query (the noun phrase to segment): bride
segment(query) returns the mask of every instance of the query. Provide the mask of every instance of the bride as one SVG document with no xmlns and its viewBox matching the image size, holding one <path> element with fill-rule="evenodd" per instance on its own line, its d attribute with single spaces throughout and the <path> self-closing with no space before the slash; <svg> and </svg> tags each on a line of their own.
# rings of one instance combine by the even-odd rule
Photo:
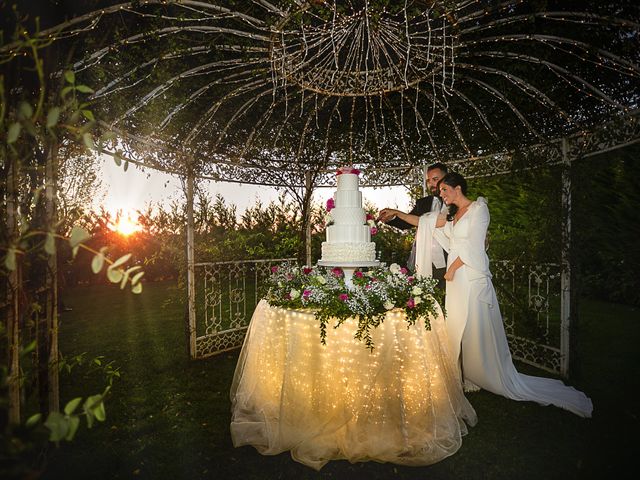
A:
<svg viewBox="0 0 640 480">
<path fill-rule="evenodd" d="M 593 408 L 591 400 L 583 393 L 558 380 L 525 375 L 517 372 L 512 360 L 489 268 L 489 261 L 485 249 L 485 240 L 490 217 L 486 201 L 481 197 L 474 201 L 467 198 L 467 182 L 460 174 L 451 172 L 443 177 L 440 184 L 440 193 L 443 200 L 449 207 L 449 214 L 427 214 L 421 217 L 411 216 L 398 211 L 400 218 L 419 227 L 417 235 L 417 252 L 427 251 L 431 236 L 435 237 L 448 252 L 445 305 L 447 330 L 453 359 L 458 359 L 461 367 L 465 390 L 477 390 L 481 388 L 510 399 L 521 401 L 533 401 L 543 405 L 551 404 L 584 417 L 591 417 Z M 416 264 L 417 274 L 429 274 L 430 260 L 424 255 L 418 254 Z"/>
</svg>

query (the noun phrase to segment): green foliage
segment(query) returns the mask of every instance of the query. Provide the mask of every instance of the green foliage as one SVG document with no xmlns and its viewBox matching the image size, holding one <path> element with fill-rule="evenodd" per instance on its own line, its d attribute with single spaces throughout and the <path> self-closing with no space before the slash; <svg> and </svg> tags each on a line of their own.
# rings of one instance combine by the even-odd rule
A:
<svg viewBox="0 0 640 480">
<path fill-rule="evenodd" d="M 636 145 L 580 161 L 574 167 L 573 192 L 574 220 L 572 226 L 574 233 L 574 257 L 578 270 L 578 284 L 582 292 L 591 297 L 640 306 L 640 292 L 638 288 L 637 267 L 640 263 L 640 209 L 640 191 L 637 186 L 640 175 L 640 146 Z"/>
<path fill-rule="evenodd" d="M 43 424 L 49 432 L 49 441 L 57 443 L 61 441 L 72 441 L 80 425 L 81 416 L 85 416 L 88 429 L 93 426 L 94 421 L 104 422 L 106 418 L 106 411 L 104 405 L 104 400 L 110 389 L 109 385 L 102 394 L 93 395 L 88 397 L 83 401 L 83 397 L 77 397 L 69 401 L 65 406 L 62 412 L 50 412 Z M 31 428 L 36 428 L 41 419 L 41 414 L 38 413 L 27 420 L 27 426 Z M 82 408 L 78 414 L 77 410 L 82 402 Z"/>
<path fill-rule="evenodd" d="M 30 461 L 25 458 L 33 451 L 45 452 L 47 438 L 55 443 L 74 439 L 84 415 L 88 426 L 105 419 L 104 401 L 118 372 L 111 363 L 104 367 L 110 385 L 100 394 L 87 397 L 80 409 L 81 397 L 72 399 L 61 412 L 51 411 L 45 418 L 43 412 L 32 415 L 22 424 L 8 423 L 10 405 L 21 405 L 21 409 L 33 410 L 31 395 L 32 386 L 46 377 L 47 369 L 55 368 L 55 363 L 47 363 L 50 346 L 58 332 L 41 319 L 43 293 L 51 288 L 51 256 L 68 251 L 68 258 L 74 258 L 81 249 L 88 254 L 104 255 L 86 245 L 92 236 L 83 227 L 72 224 L 76 214 L 64 206 L 58 210 L 61 221 L 55 219 L 59 200 L 71 198 L 68 181 L 82 188 L 87 186 L 85 172 L 93 172 L 89 159 L 113 137 L 110 132 L 99 132 L 96 128 L 96 120 L 86 96 L 94 91 L 88 86 L 77 82 L 74 71 L 54 71 L 62 67 L 54 59 L 58 53 L 49 38 L 39 38 L 37 18 L 34 35 L 18 21 L 13 38 L 0 36 L 0 46 L 5 47 L 5 39 L 13 42 L 11 48 L 16 55 L 4 55 L 0 61 L 9 74 L 0 74 L 0 165 L 3 173 L 0 185 L 0 198 L 4 199 L 0 222 L 4 227 L 0 234 L 0 249 L 3 253 L 3 268 L 0 274 L 9 277 L 10 283 L 0 289 L 5 298 L 17 295 L 19 308 L 15 310 L 20 341 L 27 342 L 35 333 L 41 343 L 35 352 L 36 340 L 32 341 L 19 354 L 20 371 L 11 371 L 16 376 L 10 379 L 5 346 L 0 349 L 4 359 L 0 364 L 0 388 L 3 394 L 0 404 L 0 441 L 3 453 L 0 462 L 0 476 L 7 474 L 28 477 Z M 121 272 L 121 288 L 130 282 L 134 293 L 142 288 L 126 274 L 136 270 L 124 269 L 124 261 L 112 261 L 104 257 L 112 271 Z M 48 391 L 47 381 L 39 391 L 39 410 L 47 410 L 47 396 L 54 398 L 60 393 L 56 390 Z M 3 321 L 2 340 L 11 349 L 20 347 L 13 337 L 7 342 Z M 58 178 L 72 170 L 74 178 L 64 177 L 58 190 Z M 69 169 L 69 156 L 78 161 L 74 169 Z M 19 389 L 9 389 L 10 382 L 18 381 Z M 3 395 L 9 391 L 14 403 L 9 403 Z M 89 195 L 92 190 L 89 185 L 83 195 Z"/>
<path fill-rule="evenodd" d="M 559 263 L 561 251 L 559 245 L 561 231 L 562 213 L 560 196 L 561 186 L 561 172 L 559 167 L 551 167 L 486 178 L 473 179 L 469 181 L 469 193 L 471 197 L 484 196 L 487 200 L 491 218 L 488 236 L 488 252 L 492 260 L 508 260 L 523 264 L 533 264 L 543 262 Z"/>
</svg>

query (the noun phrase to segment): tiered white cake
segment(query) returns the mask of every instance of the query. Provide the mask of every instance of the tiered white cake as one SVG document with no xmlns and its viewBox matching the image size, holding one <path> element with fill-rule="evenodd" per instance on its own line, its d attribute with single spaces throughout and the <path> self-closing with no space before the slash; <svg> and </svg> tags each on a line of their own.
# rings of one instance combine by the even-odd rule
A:
<svg viewBox="0 0 640 480">
<path fill-rule="evenodd" d="M 335 206 L 329 213 L 333 224 L 326 227 L 326 241 L 322 243 L 322 255 L 320 263 L 335 262 L 355 263 L 360 262 L 372 262 L 376 260 L 375 242 L 371 242 L 370 226 L 366 223 L 366 218 L 362 203 L 362 194 L 359 190 L 359 179 L 356 173 L 338 173 L 337 178 L 337 189 L 333 196 Z"/>
</svg>

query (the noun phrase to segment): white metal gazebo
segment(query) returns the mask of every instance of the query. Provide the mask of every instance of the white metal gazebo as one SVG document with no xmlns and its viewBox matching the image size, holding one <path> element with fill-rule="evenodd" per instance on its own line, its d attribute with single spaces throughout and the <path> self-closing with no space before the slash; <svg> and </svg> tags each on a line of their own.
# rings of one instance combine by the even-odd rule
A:
<svg viewBox="0 0 640 480">
<path fill-rule="evenodd" d="M 79 5 L 65 21 L 36 30 L 29 42 L 48 53 L 47 75 L 57 80 L 65 70 L 94 91 L 88 96 L 102 131 L 113 134 L 100 143 L 100 151 L 122 161 L 171 173 L 184 179 L 187 217 L 188 346 L 190 358 L 199 358 L 241 346 L 254 299 L 246 295 L 250 281 L 256 286 L 273 260 L 213 264 L 195 257 L 193 226 L 194 185 L 199 181 L 250 183 L 286 188 L 298 202 L 308 226 L 312 189 L 331 185 L 334 168 L 347 163 L 361 167 L 363 185 L 421 185 L 424 166 L 439 160 L 471 178 L 549 166 L 561 168 L 563 226 L 561 259 L 555 264 L 524 267 L 525 277 L 517 276 L 515 263 L 496 265 L 498 276 L 513 284 L 527 278 L 527 302 L 549 330 L 549 295 L 560 295 L 559 345 L 551 345 L 519 336 L 513 327 L 518 320 L 506 310 L 505 321 L 515 357 L 564 376 L 569 372 L 571 328 L 575 324 L 571 276 L 571 168 L 582 159 L 640 141 L 638 19 L 623 9 L 613 13 L 585 2 L 583 10 L 547 9 L 529 1 L 414 0 L 394 3 L 381 0 L 253 0 L 247 3 L 228 0 L 112 0 L 96 11 Z M 49 259 L 47 325 L 51 332 L 52 378 L 57 376 L 56 255 Z M 8 295 L 12 397 L 19 400 L 18 321 L 16 294 Z M 46 160 L 47 223 L 55 226 L 55 148 Z M 18 62 L 23 48 L 16 41 L 0 47 L 1 62 Z M 306 257 L 297 260 L 312 263 L 308 231 Z M 9 230 L 17 230 L 14 216 L 8 215 Z M 11 274 L 8 291 L 13 292 L 17 276 Z M 7 192 L 7 204 L 14 202 L 15 191 Z M 55 399 L 51 410 L 59 410 Z"/>
</svg>

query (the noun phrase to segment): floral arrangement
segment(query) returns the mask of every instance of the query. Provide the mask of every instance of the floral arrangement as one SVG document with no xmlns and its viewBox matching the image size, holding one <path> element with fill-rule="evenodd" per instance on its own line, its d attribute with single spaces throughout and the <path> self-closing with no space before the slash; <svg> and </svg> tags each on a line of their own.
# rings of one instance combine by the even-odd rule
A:
<svg viewBox="0 0 640 480">
<path fill-rule="evenodd" d="M 335 201 L 333 197 L 331 197 L 327 200 L 325 208 L 326 209 L 325 222 L 325 229 L 327 226 L 334 225 L 333 218 L 330 212 L 335 208 Z"/>
<path fill-rule="evenodd" d="M 366 222 L 370 229 L 370 234 L 373 236 L 377 234 L 378 232 L 378 225 L 375 220 L 375 218 L 371 213 L 367 213 L 366 216 Z"/>
<path fill-rule="evenodd" d="M 411 275 L 406 269 L 394 263 L 389 268 L 383 267 L 373 268 L 366 271 L 357 269 L 352 276 L 352 288 L 347 287 L 342 268 L 302 267 L 286 263 L 272 268 L 271 276 L 267 279 L 263 296 L 271 306 L 293 309 L 311 309 L 315 311 L 315 317 L 319 321 L 321 342 L 325 345 L 327 324 L 331 321 L 335 321 L 335 329 L 349 317 L 358 318 L 358 327 L 355 338 L 364 342 L 368 348 L 373 349 L 371 329 L 377 327 L 384 320 L 386 312 L 399 309 L 404 311 L 409 325 L 413 325 L 419 318 L 423 320 L 426 329 L 430 329 L 430 315 L 437 315 L 437 304 L 443 305 L 443 292 L 436 287 L 437 282 L 430 278 Z"/>
<path fill-rule="evenodd" d="M 357 169 L 349 166 L 348 166 L 337 168 L 336 175 L 347 174 L 352 174 L 359 175 L 361 171 Z"/>
</svg>

